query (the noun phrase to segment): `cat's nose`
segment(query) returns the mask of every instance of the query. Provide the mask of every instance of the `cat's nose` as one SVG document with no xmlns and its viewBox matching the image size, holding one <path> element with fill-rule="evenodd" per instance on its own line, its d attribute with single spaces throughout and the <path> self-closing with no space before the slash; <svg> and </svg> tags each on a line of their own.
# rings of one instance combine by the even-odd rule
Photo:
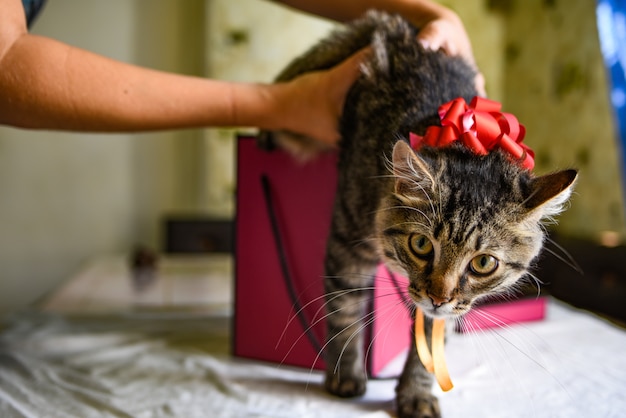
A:
<svg viewBox="0 0 626 418">
<path fill-rule="evenodd" d="M 429 293 L 428 295 L 432 302 L 434 307 L 437 308 L 441 306 L 446 303 L 450 302 L 451 298 L 449 297 L 443 297 L 439 296 Z"/>
</svg>

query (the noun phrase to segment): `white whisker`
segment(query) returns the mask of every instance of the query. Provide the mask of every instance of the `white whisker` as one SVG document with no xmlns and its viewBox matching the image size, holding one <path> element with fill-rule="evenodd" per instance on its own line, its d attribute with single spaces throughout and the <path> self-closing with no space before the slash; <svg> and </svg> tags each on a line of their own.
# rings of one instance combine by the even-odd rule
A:
<svg viewBox="0 0 626 418">
<path fill-rule="evenodd" d="M 580 266 L 574 259 L 568 251 L 555 241 L 550 238 L 546 235 L 546 242 L 550 243 L 550 244 L 555 246 L 564 256 L 558 254 L 547 246 L 544 246 L 544 250 L 555 256 L 555 257 L 569 266 L 573 269 L 580 274 L 585 274 Z"/>
<path fill-rule="evenodd" d="M 520 353 L 532 363 L 538 367 L 551 377 L 564 392 L 571 398 L 566 386 L 558 377 L 552 374 L 546 365 L 550 362 L 542 356 L 541 351 L 529 338 L 519 337 L 515 335 L 519 330 L 524 330 L 535 338 L 539 338 L 536 334 L 531 331 L 526 325 L 517 323 L 513 326 L 508 323 L 503 319 L 498 318 L 496 314 L 479 310 L 473 311 L 487 321 L 495 325 L 497 328 L 491 328 L 491 332 L 498 336 L 499 340 L 506 342 L 511 347 Z M 545 340 L 540 339 L 543 348 L 549 347 Z M 516 337 L 515 339 L 505 336 L 502 331 L 505 331 L 512 336 Z M 555 358 L 558 358 L 558 354 L 554 353 Z M 538 359 L 534 358 L 537 356 L 541 357 Z M 529 348 L 531 352 L 526 352 Z"/>
</svg>

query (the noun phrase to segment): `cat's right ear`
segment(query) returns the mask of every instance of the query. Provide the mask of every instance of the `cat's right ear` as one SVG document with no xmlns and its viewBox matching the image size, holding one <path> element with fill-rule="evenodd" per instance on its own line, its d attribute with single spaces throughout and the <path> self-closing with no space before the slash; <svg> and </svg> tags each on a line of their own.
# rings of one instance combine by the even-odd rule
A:
<svg viewBox="0 0 626 418">
<path fill-rule="evenodd" d="M 392 159 L 393 167 L 393 172 L 395 179 L 395 193 L 402 196 L 423 198 L 427 197 L 434 188 L 434 179 L 426 162 L 418 156 L 407 142 L 400 140 L 394 146 Z"/>
<path fill-rule="evenodd" d="M 549 174 L 534 178 L 531 182 L 528 197 L 524 200 L 523 204 L 525 208 L 530 214 L 534 214 L 539 218 L 550 218 L 560 213 L 571 194 L 578 175 L 576 170 L 570 169 Z"/>
</svg>

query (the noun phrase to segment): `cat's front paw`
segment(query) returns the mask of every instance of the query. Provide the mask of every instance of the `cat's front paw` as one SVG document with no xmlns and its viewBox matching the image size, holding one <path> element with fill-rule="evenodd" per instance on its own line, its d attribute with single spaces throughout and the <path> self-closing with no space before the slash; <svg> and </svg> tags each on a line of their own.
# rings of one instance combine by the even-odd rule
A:
<svg viewBox="0 0 626 418">
<path fill-rule="evenodd" d="M 326 377 L 325 386 L 326 390 L 332 394 L 340 397 L 347 398 L 362 396 L 365 393 L 367 380 L 365 375 L 349 375 L 337 373 L 327 373 Z"/>
<path fill-rule="evenodd" d="M 430 394 L 422 393 L 417 396 L 398 396 L 397 403 L 398 418 L 441 418 L 439 403 L 437 398 Z"/>
</svg>

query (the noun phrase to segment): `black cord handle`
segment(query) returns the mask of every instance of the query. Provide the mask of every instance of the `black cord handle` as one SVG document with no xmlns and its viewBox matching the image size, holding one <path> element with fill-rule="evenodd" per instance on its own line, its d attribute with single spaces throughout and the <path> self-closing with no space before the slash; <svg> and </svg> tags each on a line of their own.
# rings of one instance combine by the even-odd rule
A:
<svg viewBox="0 0 626 418">
<path fill-rule="evenodd" d="M 270 223 L 275 243 L 281 269 L 283 274 L 283 278 L 290 298 L 296 311 L 296 315 L 310 342 L 318 353 L 322 348 L 321 344 L 313 333 L 310 325 L 304 315 L 304 311 L 298 297 L 294 284 L 285 249 L 281 236 L 279 224 L 274 206 L 269 177 L 265 174 L 261 174 L 261 180 L 263 195 L 265 200 Z"/>
</svg>

